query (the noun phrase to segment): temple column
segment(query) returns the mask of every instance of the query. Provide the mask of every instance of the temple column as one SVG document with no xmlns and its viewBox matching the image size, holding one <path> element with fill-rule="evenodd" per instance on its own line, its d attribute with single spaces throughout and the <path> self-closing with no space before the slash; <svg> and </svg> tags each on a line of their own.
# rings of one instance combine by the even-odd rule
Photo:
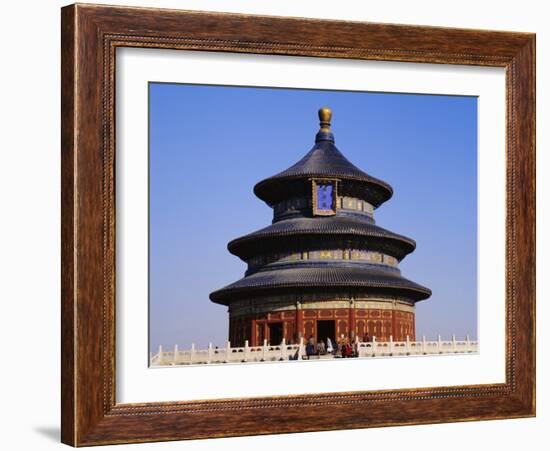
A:
<svg viewBox="0 0 550 451">
<path fill-rule="evenodd" d="M 355 340 L 356 330 L 356 324 L 355 305 L 354 298 L 352 297 L 350 298 L 349 313 L 349 336 L 351 340 Z"/>
<path fill-rule="evenodd" d="M 255 317 L 251 322 L 251 346 L 256 346 L 258 345 L 257 334 L 257 323 Z"/>
<path fill-rule="evenodd" d="M 393 340 L 396 341 L 402 341 L 403 338 L 399 332 L 398 334 L 397 324 L 397 320 L 396 316 L 397 312 L 396 307 L 396 301 L 392 301 L 392 332 Z"/>
<path fill-rule="evenodd" d="M 303 326 L 302 309 L 301 302 L 298 300 L 296 303 L 296 330 L 297 338 L 299 341 L 302 336 L 303 338 Z"/>
</svg>

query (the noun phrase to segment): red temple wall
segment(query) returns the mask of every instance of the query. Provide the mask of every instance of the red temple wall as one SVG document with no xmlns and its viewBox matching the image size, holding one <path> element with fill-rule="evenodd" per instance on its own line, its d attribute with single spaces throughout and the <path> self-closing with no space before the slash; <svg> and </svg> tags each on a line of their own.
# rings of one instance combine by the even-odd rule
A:
<svg viewBox="0 0 550 451">
<path fill-rule="evenodd" d="M 415 313 L 398 310 L 388 309 L 360 309 L 340 308 L 338 309 L 304 309 L 281 311 L 238 316 L 230 318 L 229 339 L 233 346 L 244 346 L 244 341 L 248 340 L 250 346 L 262 345 L 264 339 L 271 340 L 269 323 L 282 323 L 282 335 L 287 343 L 296 342 L 300 335 L 306 339 L 313 335 L 315 342 L 326 337 L 317 337 L 317 320 L 333 320 L 335 324 L 335 333 L 336 337 L 344 336 L 353 339 L 357 335 L 362 342 L 368 334 L 372 339 L 373 335 L 379 341 L 388 341 L 391 335 L 394 341 L 405 341 L 407 336 L 411 341 L 415 341 Z"/>
</svg>

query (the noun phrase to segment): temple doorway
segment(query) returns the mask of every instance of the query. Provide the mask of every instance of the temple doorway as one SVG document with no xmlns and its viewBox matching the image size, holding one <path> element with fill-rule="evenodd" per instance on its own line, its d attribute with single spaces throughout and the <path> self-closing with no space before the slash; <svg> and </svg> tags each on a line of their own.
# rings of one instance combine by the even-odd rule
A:
<svg viewBox="0 0 550 451">
<path fill-rule="evenodd" d="M 270 323 L 268 324 L 269 330 L 269 344 L 272 345 L 277 345 L 281 344 L 283 336 L 283 323 L 281 322 L 273 322 L 275 323 Z"/>
<path fill-rule="evenodd" d="M 335 320 L 317 320 L 317 342 L 323 340 L 326 345 L 328 337 L 335 344 L 335 335 L 336 337 L 335 328 Z"/>
</svg>

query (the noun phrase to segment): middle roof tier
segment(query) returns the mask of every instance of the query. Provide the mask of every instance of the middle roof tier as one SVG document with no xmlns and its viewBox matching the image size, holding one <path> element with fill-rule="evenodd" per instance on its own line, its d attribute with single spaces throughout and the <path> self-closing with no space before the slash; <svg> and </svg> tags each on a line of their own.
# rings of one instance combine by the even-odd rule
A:
<svg viewBox="0 0 550 451">
<path fill-rule="evenodd" d="M 254 232 L 235 239 L 228 243 L 228 251 L 246 261 L 255 256 L 263 254 L 268 251 L 280 251 L 292 249 L 303 250 L 316 249 L 336 243 L 341 246 L 380 251 L 401 260 L 415 249 L 416 245 L 415 241 L 405 236 L 397 234 L 362 219 L 351 216 L 334 216 L 330 218 L 316 217 L 301 217 L 288 219 L 280 221 Z"/>
</svg>

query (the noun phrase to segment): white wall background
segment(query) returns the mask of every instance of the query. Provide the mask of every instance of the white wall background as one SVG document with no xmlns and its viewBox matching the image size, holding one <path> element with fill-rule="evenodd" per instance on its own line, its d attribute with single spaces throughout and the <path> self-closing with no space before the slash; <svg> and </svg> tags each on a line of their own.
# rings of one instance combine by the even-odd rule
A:
<svg viewBox="0 0 550 451">
<path fill-rule="evenodd" d="M 8 450 L 29 449 L 40 450 L 59 449 L 59 411 L 60 235 L 59 81 L 60 8 L 64 2 L 28 0 L 24 2 L 13 1 L 2 5 L 2 53 L 0 111 L 0 190 L 3 208 L 0 223 L 0 258 L 2 321 L 0 329 L 2 348 L 0 384 L 1 447 Z M 543 202 L 550 188 L 548 145 L 549 131 L 542 126 L 549 123 L 549 86 L 545 83 L 550 77 L 550 34 L 545 2 L 533 0 L 513 1 L 407 1 L 365 2 L 320 0 L 299 2 L 290 0 L 264 1 L 211 0 L 189 1 L 117 0 L 118 4 L 295 16 L 537 32 L 537 57 L 538 207 L 538 231 L 550 229 L 549 204 Z M 361 449 L 388 449 L 466 451 L 477 449 L 515 450 L 527 448 L 535 450 L 548 449 L 542 442 L 542 430 L 550 425 L 548 377 L 545 372 L 550 356 L 543 351 L 550 343 L 549 308 L 544 304 L 548 295 L 548 278 L 540 277 L 538 284 L 538 361 L 538 415 L 536 419 L 513 420 L 284 435 L 123 446 L 112 449 L 154 449 L 209 450 L 218 448 L 246 450 L 311 448 L 320 450 L 352 448 Z M 547 269 L 541 256 L 550 250 L 548 233 L 538 233 L 538 275 L 544 275 Z"/>
</svg>

